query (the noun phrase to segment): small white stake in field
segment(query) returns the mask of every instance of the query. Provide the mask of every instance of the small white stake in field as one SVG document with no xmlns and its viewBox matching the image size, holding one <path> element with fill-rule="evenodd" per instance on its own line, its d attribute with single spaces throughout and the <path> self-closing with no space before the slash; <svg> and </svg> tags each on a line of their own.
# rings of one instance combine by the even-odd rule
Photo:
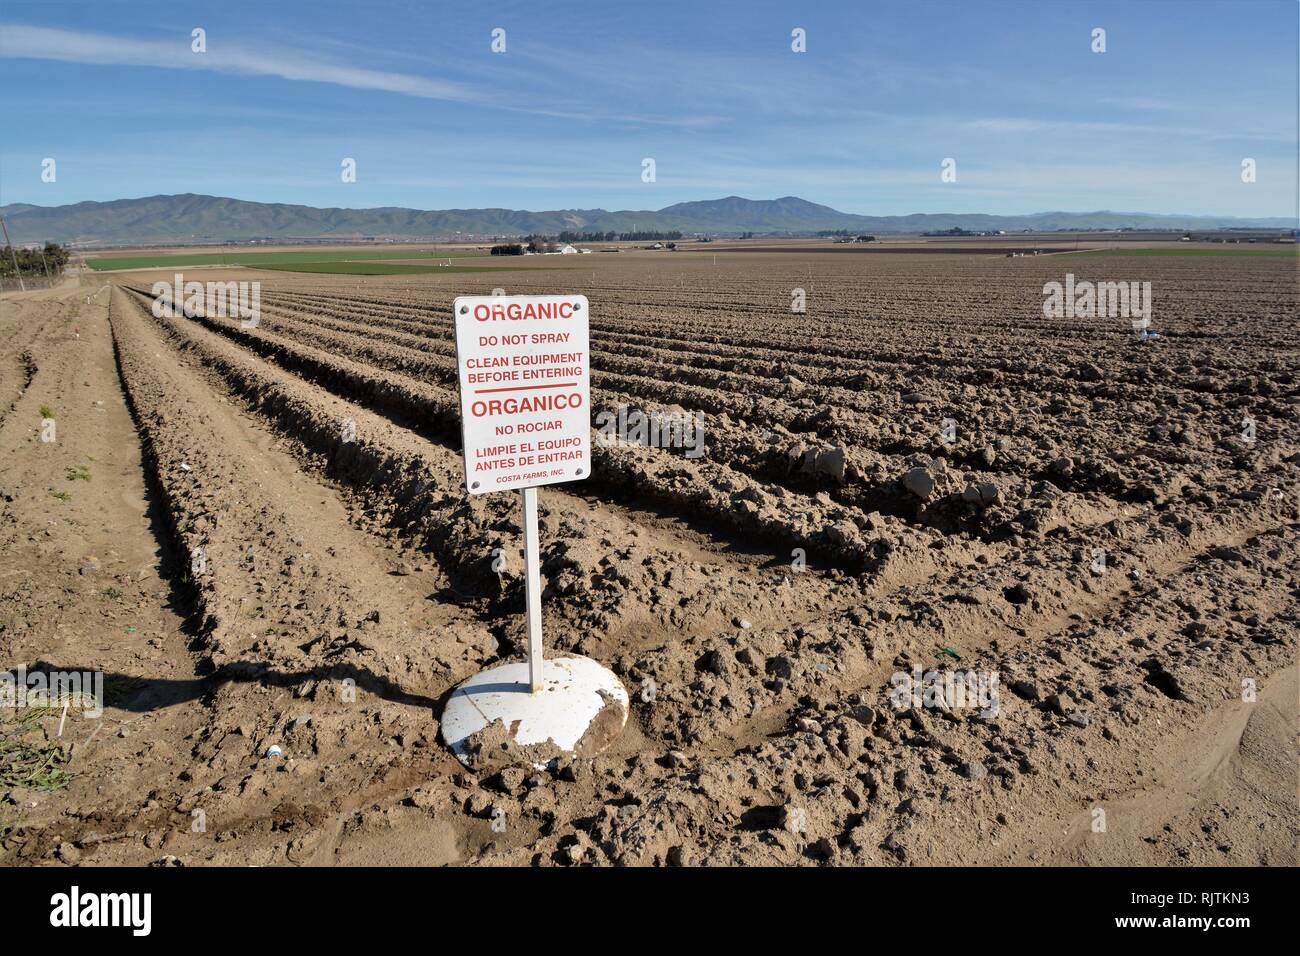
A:
<svg viewBox="0 0 1300 956">
<path fill-rule="evenodd" d="M 445 743 L 469 766 L 488 763 L 513 743 L 531 762 L 542 763 L 561 752 L 589 755 L 602 749 L 625 724 L 629 697 L 616 676 L 595 661 L 573 655 L 546 661 L 543 652 L 537 487 L 587 478 L 591 467 L 588 301 L 584 296 L 493 296 L 458 297 L 454 304 L 466 485 L 470 495 L 520 488 L 521 496 L 527 631 L 527 661 L 494 666 L 465 681 L 452 694 L 443 712 L 441 730 Z"/>
</svg>

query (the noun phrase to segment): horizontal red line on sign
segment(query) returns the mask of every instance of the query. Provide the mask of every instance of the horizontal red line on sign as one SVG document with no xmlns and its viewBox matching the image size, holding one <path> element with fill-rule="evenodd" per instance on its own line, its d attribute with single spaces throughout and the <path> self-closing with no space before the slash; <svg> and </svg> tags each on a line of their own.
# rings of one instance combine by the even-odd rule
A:
<svg viewBox="0 0 1300 956">
<path fill-rule="evenodd" d="M 475 394 L 497 393 L 556 388 L 576 387 L 577 383 L 569 383 L 549 384 L 530 386 L 500 388 L 484 389 L 475 390 Z"/>
</svg>

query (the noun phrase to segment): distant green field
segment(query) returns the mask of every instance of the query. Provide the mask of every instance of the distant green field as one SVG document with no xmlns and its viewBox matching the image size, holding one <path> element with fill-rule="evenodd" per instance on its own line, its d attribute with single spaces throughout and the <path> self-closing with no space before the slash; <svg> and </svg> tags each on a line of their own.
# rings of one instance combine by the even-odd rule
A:
<svg viewBox="0 0 1300 956">
<path fill-rule="evenodd" d="M 412 265 L 394 262 L 309 261 L 283 264 L 244 264 L 253 269 L 289 272 L 358 275 L 372 275 L 443 274 L 517 271 L 509 268 L 495 267 L 444 266 L 430 265 Z"/>
<path fill-rule="evenodd" d="M 469 256 L 454 256 L 432 251 L 390 248 L 382 250 L 317 250 L 286 252 L 233 251 L 218 253 L 169 255 L 151 255 L 93 258 L 87 259 L 87 264 L 94 270 L 111 270 L 149 268 L 163 268 L 205 265 L 239 265 L 253 267 L 307 263 L 348 262 L 372 260 L 434 258 L 438 259 L 464 258 Z"/>
<path fill-rule="evenodd" d="M 1084 250 L 1076 252 L 1062 253 L 1062 255 L 1097 255 L 1129 257 L 1165 256 L 1236 257 L 1241 256 L 1260 257 L 1296 257 L 1300 252 L 1300 245 L 1268 248 L 1239 248 L 1209 249 L 1187 248 L 1145 248 Z"/>
</svg>

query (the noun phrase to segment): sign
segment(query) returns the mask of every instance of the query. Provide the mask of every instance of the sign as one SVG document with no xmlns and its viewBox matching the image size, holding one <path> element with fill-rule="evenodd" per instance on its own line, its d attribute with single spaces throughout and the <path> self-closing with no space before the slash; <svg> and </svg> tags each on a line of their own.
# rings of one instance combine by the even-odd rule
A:
<svg viewBox="0 0 1300 956">
<path fill-rule="evenodd" d="M 587 298 L 580 295 L 560 296 L 465 296 L 456 298 L 453 307 L 455 326 L 466 484 L 470 495 L 586 479 L 591 469 L 589 325 Z"/>
<path fill-rule="evenodd" d="M 519 746 L 544 743 L 567 752 L 599 750 L 624 727 L 630 699 L 616 675 L 595 661 L 571 655 L 551 661 L 543 658 L 538 486 L 584 479 L 590 474 L 589 306 L 586 297 L 580 296 L 465 296 L 453 301 L 467 491 L 476 494 L 519 488 L 523 537 L 527 660 L 491 667 L 461 684 L 446 703 L 441 722 L 442 737 L 462 761 L 472 766 L 475 758 L 470 743 L 477 733 L 500 723 Z"/>
</svg>

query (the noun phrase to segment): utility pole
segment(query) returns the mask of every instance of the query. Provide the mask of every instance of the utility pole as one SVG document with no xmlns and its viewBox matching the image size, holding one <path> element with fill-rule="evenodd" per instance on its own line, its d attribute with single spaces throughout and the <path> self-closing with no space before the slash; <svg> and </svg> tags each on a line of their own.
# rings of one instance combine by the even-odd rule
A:
<svg viewBox="0 0 1300 956">
<path fill-rule="evenodd" d="M 7 228 L 1 215 L 0 217 L 0 227 L 3 231 L 6 245 L 9 247 L 15 270 L 15 274 L 18 280 L 20 287 L 20 291 L 25 291 L 25 285 L 20 274 L 16 257 L 16 253 L 9 239 Z"/>
</svg>

